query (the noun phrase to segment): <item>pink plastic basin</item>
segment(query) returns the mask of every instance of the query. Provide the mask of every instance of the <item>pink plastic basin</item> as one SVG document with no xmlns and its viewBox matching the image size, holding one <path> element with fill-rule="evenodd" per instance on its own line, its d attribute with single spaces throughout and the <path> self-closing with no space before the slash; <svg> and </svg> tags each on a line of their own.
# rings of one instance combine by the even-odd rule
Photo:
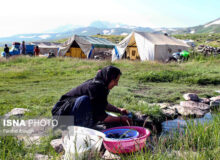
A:
<svg viewBox="0 0 220 160">
<path fill-rule="evenodd" d="M 103 141 L 105 148 L 110 152 L 120 154 L 124 153 L 128 153 L 135 152 L 142 149 L 146 144 L 146 140 L 149 135 L 150 137 L 150 131 L 147 129 L 142 127 L 132 126 L 124 126 L 120 127 L 116 127 L 105 130 L 102 132 L 105 132 L 109 130 L 116 129 L 131 129 L 135 130 L 139 132 L 139 136 L 135 138 L 127 139 L 115 139 L 107 138 L 105 137 Z"/>
</svg>

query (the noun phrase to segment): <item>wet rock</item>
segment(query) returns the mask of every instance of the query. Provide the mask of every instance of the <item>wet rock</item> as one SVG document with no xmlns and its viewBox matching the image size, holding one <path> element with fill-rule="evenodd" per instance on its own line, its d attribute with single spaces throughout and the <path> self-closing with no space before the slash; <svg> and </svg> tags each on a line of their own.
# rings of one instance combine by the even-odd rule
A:
<svg viewBox="0 0 220 160">
<path fill-rule="evenodd" d="M 181 106 L 194 109 L 205 110 L 209 110 L 210 108 L 210 106 L 204 103 L 197 102 L 191 101 L 181 101 L 180 103 L 180 107 Z"/>
<path fill-rule="evenodd" d="M 194 101 L 198 102 L 199 100 L 199 98 L 197 94 L 193 93 L 186 93 L 188 94 L 184 94 L 183 97 L 185 100 L 190 101 Z"/>
<path fill-rule="evenodd" d="M 24 112 L 29 112 L 30 110 L 29 109 L 21 108 L 15 108 L 13 109 L 8 113 L 4 115 L 5 118 L 9 118 L 11 116 L 22 116 L 26 113 Z"/>
<path fill-rule="evenodd" d="M 64 150 L 62 143 L 62 139 L 55 139 L 50 142 L 50 143 L 53 148 L 54 148 L 57 153 L 63 152 Z"/>
</svg>

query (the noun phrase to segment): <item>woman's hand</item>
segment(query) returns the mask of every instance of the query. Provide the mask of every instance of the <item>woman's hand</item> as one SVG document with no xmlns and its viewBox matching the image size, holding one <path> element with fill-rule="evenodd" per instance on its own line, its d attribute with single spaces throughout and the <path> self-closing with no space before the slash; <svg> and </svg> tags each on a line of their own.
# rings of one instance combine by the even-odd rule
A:
<svg viewBox="0 0 220 160">
<path fill-rule="evenodd" d="M 126 116 L 120 116 L 120 123 L 123 123 L 121 124 L 131 126 L 133 124 L 131 119 Z"/>
<path fill-rule="evenodd" d="M 128 115 L 128 111 L 127 110 L 123 108 L 119 108 L 120 112 L 120 114 L 124 115 Z"/>
</svg>

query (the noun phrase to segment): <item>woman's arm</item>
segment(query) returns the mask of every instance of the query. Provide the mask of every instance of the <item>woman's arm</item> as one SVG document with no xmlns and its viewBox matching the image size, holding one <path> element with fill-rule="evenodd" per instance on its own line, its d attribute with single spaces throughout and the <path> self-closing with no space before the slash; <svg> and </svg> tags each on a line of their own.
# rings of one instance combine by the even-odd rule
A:
<svg viewBox="0 0 220 160">
<path fill-rule="evenodd" d="M 127 110 L 123 108 L 119 108 L 115 106 L 111 105 L 113 104 L 109 104 L 106 106 L 106 110 L 112 112 L 114 112 L 122 114 L 128 114 L 128 111 Z"/>
<path fill-rule="evenodd" d="M 126 116 L 124 116 L 116 117 L 112 116 L 109 115 L 105 118 L 104 123 L 120 123 L 124 125 L 132 125 L 132 123 L 131 119 L 130 119 Z"/>
</svg>

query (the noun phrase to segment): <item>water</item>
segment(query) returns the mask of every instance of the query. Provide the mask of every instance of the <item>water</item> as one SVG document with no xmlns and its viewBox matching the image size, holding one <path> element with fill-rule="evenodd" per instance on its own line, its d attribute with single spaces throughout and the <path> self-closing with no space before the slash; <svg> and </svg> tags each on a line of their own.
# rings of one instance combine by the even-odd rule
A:
<svg viewBox="0 0 220 160">
<path fill-rule="evenodd" d="M 191 123 L 198 124 L 198 123 L 202 124 L 206 123 L 210 121 L 212 121 L 213 118 L 211 113 L 210 112 L 206 114 L 205 113 L 204 117 L 200 118 L 188 119 L 189 120 L 177 119 L 179 118 L 172 120 L 170 120 L 162 122 L 162 131 L 161 135 L 168 134 L 169 134 L 176 130 L 176 131 L 183 132 L 184 132 L 184 130 L 187 126 L 187 124 Z"/>
</svg>

